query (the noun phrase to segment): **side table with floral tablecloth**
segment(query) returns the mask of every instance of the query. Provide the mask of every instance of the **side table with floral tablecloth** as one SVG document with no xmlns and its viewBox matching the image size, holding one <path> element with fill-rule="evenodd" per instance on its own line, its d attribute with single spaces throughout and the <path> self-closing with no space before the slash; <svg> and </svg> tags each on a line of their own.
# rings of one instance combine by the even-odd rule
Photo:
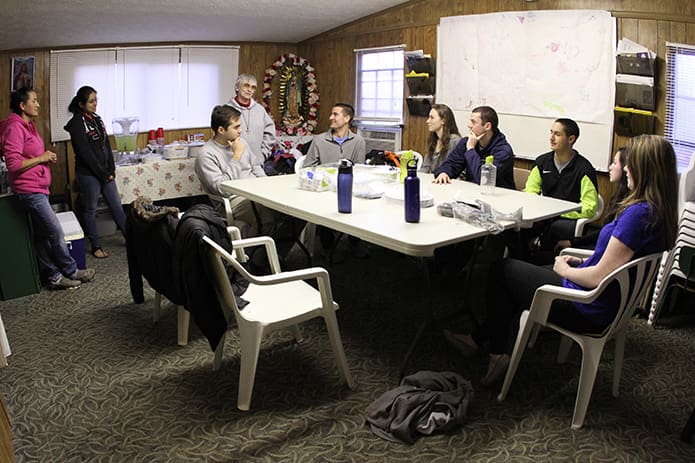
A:
<svg viewBox="0 0 695 463">
<path fill-rule="evenodd" d="M 122 204 L 129 204 L 140 196 L 145 196 L 155 201 L 167 199 L 201 195 L 205 194 L 194 170 L 195 158 L 185 158 L 187 159 L 164 160 L 148 163 L 143 163 L 132 165 L 124 165 L 116 167 L 116 180 Z"/>
</svg>

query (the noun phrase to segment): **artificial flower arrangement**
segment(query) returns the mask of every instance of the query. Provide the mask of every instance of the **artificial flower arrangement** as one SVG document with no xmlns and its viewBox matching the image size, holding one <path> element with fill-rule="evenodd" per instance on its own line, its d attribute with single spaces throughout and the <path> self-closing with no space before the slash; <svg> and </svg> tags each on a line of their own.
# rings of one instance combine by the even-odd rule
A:
<svg viewBox="0 0 695 463">
<path fill-rule="evenodd" d="M 299 68 L 301 76 L 304 92 L 302 99 L 304 111 L 300 119 L 294 123 L 290 123 L 283 117 L 276 125 L 279 133 L 283 134 L 304 136 L 312 133 L 318 125 L 319 94 L 316 82 L 315 69 L 310 65 L 309 61 L 292 53 L 280 55 L 271 66 L 265 70 L 263 82 L 262 97 L 262 103 L 268 113 L 272 115 L 270 104 L 272 96 L 272 83 L 274 78 L 280 74 L 284 80 L 289 73 L 285 72 L 288 68 Z"/>
</svg>

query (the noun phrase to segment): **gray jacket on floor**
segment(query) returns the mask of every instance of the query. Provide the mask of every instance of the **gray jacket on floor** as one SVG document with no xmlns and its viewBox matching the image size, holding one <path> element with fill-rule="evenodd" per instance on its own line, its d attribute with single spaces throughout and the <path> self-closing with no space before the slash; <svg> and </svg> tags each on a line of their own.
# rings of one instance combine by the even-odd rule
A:
<svg viewBox="0 0 695 463">
<path fill-rule="evenodd" d="M 471 383 L 456 373 L 448 372 L 421 371 L 402 379 L 400 386 L 383 394 L 368 406 L 366 420 L 372 432 L 381 438 L 391 441 L 412 444 L 422 435 L 429 435 L 437 431 L 447 431 L 463 424 L 474 391 Z"/>
</svg>

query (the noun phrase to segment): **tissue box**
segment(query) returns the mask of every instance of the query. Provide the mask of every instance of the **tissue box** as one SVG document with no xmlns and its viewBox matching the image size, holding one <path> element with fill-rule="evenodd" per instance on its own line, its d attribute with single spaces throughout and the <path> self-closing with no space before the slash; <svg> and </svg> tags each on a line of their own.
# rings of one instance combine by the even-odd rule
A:
<svg viewBox="0 0 695 463">
<path fill-rule="evenodd" d="M 69 211 L 56 214 L 62 228 L 68 248 L 72 257 L 76 261 L 78 269 L 86 269 L 86 260 L 84 240 L 84 233 L 76 217 L 72 211 Z"/>
</svg>

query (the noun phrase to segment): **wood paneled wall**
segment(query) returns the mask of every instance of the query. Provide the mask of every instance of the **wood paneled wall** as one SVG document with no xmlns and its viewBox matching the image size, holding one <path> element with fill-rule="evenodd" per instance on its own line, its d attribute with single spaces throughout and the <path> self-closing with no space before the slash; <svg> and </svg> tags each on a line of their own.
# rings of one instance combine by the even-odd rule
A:
<svg viewBox="0 0 695 463">
<path fill-rule="evenodd" d="M 435 57 L 437 50 L 436 26 L 441 17 L 509 11 L 572 9 L 600 9 L 610 11 L 617 19 L 618 38 L 625 37 L 644 45 L 658 53 L 657 101 L 657 133 L 663 134 L 665 92 L 664 63 L 666 41 L 695 44 L 695 2 L 685 2 L 677 0 L 615 0 L 540 0 L 533 2 L 521 0 L 415 0 L 405 4 L 354 22 L 306 41 L 299 44 L 299 53 L 316 65 L 323 110 L 336 101 L 354 101 L 355 59 L 353 49 L 401 44 L 405 44 L 407 50 L 421 49 Z M 424 153 L 427 133 L 425 118 L 406 115 L 402 145 Z M 605 175 L 599 175 L 599 190 L 606 200 L 612 196 L 614 190 Z M 320 111 L 319 130 L 326 130 L 328 111 Z M 625 137 L 615 136 L 614 147 L 623 145 L 628 141 Z M 530 165 L 529 161 L 517 160 L 519 167 L 526 167 Z M 490 49 L 494 50 L 495 44 L 490 44 Z"/>
<path fill-rule="evenodd" d="M 618 37 L 627 37 L 656 51 L 658 56 L 657 101 L 658 133 L 663 133 L 664 97 L 665 93 L 664 66 L 665 45 L 666 41 L 695 44 L 695 3 L 676 0 L 542 0 L 531 2 L 520 0 L 414 0 L 402 5 L 356 21 L 298 44 L 280 43 L 228 43 L 240 45 L 239 71 L 252 73 L 262 82 L 263 73 L 280 55 L 293 52 L 308 59 L 316 69 L 317 79 L 320 93 L 319 130 L 327 130 L 330 106 L 337 101 L 354 101 L 355 61 L 353 49 L 399 44 L 405 44 L 408 50 L 419 49 L 436 56 L 437 26 L 441 17 L 507 11 L 570 9 L 601 9 L 610 11 L 617 19 Z M 14 50 L 10 52 L 0 52 L 0 87 L 7 90 L 0 92 L 0 116 L 4 116 L 9 109 L 10 67 L 11 56 L 36 55 L 36 86 L 40 99 L 44 104 L 42 115 L 37 124 L 44 140 L 51 140 L 48 116 L 49 87 L 48 50 Z M 403 145 L 424 153 L 426 136 L 425 118 L 406 115 L 403 137 Z M 60 162 L 53 168 L 53 192 L 61 195 L 68 179 L 65 143 L 60 143 L 53 148 L 59 155 Z M 600 192 L 607 198 L 613 193 L 605 175 L 599 175 Z M 621 137 L 615 137 L 614 146 L 621 146 L 627 141 Z M 172 139 L 180 135 L 172 131 Z M 527 165 L 525 161 L 519 160 L 518 164 Z"/>
<path fill-rule="evenodd" d="M 15 56 L 35 56 L 35 88 L 42 106 L 40 117 L 35 121 L 40 134 L 46 145 L 46 149 L 52 150 L 58 154 L 58 162 L 51 166 L 52 176 L 51 195 L 64 195 L 67 183 L 73 176 L 67 159 L 68 155 L 67 142 L 59 142 L 54 145 L 50 144 L 50 121 L 49 113 L 50 89 L 49 72 L 50 50 L 14 50 L 9 52 L 0 52 L 0 89 L 6 89 L 0 93 L 0 117 L 4 118 L 9 112 L 9 97 L 11 66 L 11 59 Z M 259 96 L 265 69 L 274 62 L 277 57 L 283 54 L 297 51 L 296 45 L 277 43 L 246 43 L 229 43 L 225 45 L 239 45 L 239 72 L 246 72 L 255 75 L 259 81 Z M 183 138 L 185 134 L 193 132 L 204 132 L 208 138 L 211 132 L 208 127 L 183 130 L 173 130 L 165 132 L 167 143 Z M 138 138 L 138 147 L 146 144 L 147 133 L 141 133 Z"/>
</svg>

